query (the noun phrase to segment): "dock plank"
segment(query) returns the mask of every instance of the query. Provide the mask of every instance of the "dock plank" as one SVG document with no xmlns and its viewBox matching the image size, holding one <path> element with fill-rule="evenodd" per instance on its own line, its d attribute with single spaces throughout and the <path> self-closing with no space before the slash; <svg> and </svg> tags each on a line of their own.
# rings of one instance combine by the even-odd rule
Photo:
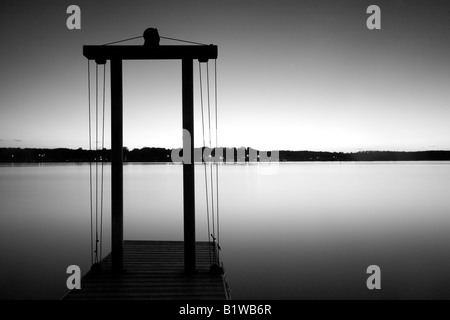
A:
<svg viewBox="0 0 450 320">
<path fill-rule="evenodd" d="M 98 273 L 89 272 L 81 279 L 81 290 L 70 290 L 62 299 L 67 300 L 126 300 L 130 299 L 145 300 L 194 300 L 198 299 L 205 300 L 215 299 L 220 300 L 230 299 L 228 287 L 224 276 L 210 273 L 210 254 L 208 242 L 196 242 L 197 262 L 197 275 L 184 275 L 184 251 L 183 242 L 179 241 L 124 241 L 124 274 L 116 275 L 111 272 L 111 255 L 106 256 L 101 263 L 102 271 Z"/>
</svg>

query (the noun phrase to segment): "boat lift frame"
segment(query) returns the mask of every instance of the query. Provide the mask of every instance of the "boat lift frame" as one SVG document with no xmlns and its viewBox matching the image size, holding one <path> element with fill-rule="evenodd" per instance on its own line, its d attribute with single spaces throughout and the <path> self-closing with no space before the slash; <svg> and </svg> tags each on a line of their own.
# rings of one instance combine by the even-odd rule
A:
<svg viewBox="0 0 450 320">
<path fill-rule="evenodd" d="M 183 208 L 184 230 L 184 271 L 189 274 L 196 273 L 195 227 L 195 190 L 194 167 L 194 96 L 193 73 L 193 61 L 206 62 L 210 59 L 217 59 L 218 53 L 218 47 L 214 45 L 139 46 L 135 45 L 131 46 L 117 45 L 113 46 L 103 45 L 84 45 L 83 54 L 88 60 L 95 60 L 97 64 L 104 64 L 110 59 L 111 108 L 111 205 L 112 225 L 111 229 L 112 243 L 112 270 L 116 273 L 124 273 L 123 258 L 123 130 L 123 74 L 122 70 L 123 60 L 181 60 L 182 68 L 182 112 L 183 150 L 190 148 L 190 161 L 183 164 Z"/>
</svg>

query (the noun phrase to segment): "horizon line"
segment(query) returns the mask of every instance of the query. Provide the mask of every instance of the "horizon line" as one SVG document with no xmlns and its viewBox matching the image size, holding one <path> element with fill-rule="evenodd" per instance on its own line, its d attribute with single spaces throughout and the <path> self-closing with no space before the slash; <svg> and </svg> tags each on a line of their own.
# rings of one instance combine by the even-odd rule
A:
<svg viewBox="0 0 450 320">
<path fill-rule="evenodd" d="M 259 149 L 251 147 L 239 146 L 241 147 L 218 147 L 216 148 L 229 149 L 233 148 L 238 149 L 246 148 L 244 149 L 252 149 L 257 151 L 270 152 L 312 152 L 335 153 L 353 153 L 376 152 L 402 152 L 406 153 L 408 152 L 412 153 L 417 152 L 450 152 L 450 149 L 439 149 L 435 150 L 429 149 L 418 150 L 418 149 L 409 151 L 405 150 L 391 150 L 369 149 L 362 150 L 356 151 L 340 151 L 318 150 L 296 149 L 279 149 L 267 150 Z M 44 150 L 42 149 L 51 150 L 63 149 L 70 150 L 94 151 L 111 150 L 111 148 L 95 149 L 85 149 L 81 147 L 76 148 L 62 147 L 0 147 L 0 149 L 29 149 Z M 139 148 L 135 148 L 131 149 L 126 146 L 122 146 L 130 151 L 139 150 L 147 148 L 152 149 L 164 149 L 166 150 L 183 149 L 182 147 L 169 148 L 167 147 L 149 147 L 147 146 Z M 215 147 L 201 146 L 203 147 L 195 147 L 195 149 L 206 148 L 215 149 Z"/>
</svg>

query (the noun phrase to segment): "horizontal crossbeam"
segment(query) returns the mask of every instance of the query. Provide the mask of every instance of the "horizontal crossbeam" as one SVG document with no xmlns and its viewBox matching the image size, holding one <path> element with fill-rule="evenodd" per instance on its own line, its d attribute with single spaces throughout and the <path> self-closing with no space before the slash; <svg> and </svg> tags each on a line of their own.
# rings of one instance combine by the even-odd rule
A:
<svg viewBox="0 0 450 320">
<path fill-rule="evenodd" d="M 83 45 L 83 55 L 90 60 L 104 61 L 117 59 L 122 60 L 162 60 L 185 59 L 193 59 L 202 61 L 206 61 L 209 59 L 217 59 L 218 53 L 218 47 L 215 45 L 207 45 L 203 46 L 197 45 L 185 45 L 163 46 L 152 47 L 136 46 L 120 46 L 122 45 L 113 46 Z"/>
</svg>

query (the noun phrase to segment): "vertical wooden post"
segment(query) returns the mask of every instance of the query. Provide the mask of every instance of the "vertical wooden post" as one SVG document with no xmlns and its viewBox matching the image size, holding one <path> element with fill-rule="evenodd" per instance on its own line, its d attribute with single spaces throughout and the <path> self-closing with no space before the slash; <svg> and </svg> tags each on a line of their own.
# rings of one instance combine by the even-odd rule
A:
<svg viewBox="0 0 450 320">
<path fill-rule="evenodd" d="M 184 224 L 184 264 L 186 273 L 191 274 L 196 273 L 195 227 L 195 191 L 194 168 L 194 126 L 193 75 L 193 59 L 182 59 L 182 114 L 183 136 L 183 155 L 190 151 L 190 163 L 183 163 L 183 202 Z"/>
<path fill-rule="evenodd" d="M 118 59 L 112 59 L 110 68 L 111 86 L 111 147 L 112 151 L 111 168 L 111 182 L 112 238 L 112 272 L 119 273 L 123 271 L 123 103 L 122 70 L 122 60 Z"/>
</svg>

